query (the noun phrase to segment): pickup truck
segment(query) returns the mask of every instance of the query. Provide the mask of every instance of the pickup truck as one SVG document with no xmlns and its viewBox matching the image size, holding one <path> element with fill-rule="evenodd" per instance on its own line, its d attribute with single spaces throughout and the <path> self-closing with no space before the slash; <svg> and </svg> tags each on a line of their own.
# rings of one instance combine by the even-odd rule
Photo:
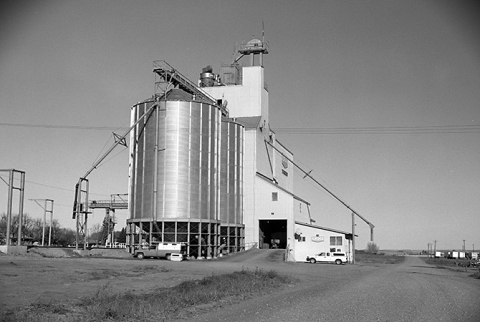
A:
<svg viewBox="0 0 480 322">
<path fill-rule="evenodd" d="M 164 243 L 160 243 L 152 245 L 147 248 L 143 248 L 135 249 L 134 253 L 134 257 L 141 259 L 149 257 L 161 258 L 165 258 L 170 260 L 172 254 L 181 254 L 182 258 L 186 257 L 187 253 L 187 243 Z"/>
<path fill-rule="evenodd" d="M 338 265 L 340 265 L 348 262 L 347 257 L 345 253 L 337 252 L 332 253 L 328 252 L 322 252 L 311 257 L 307 255 L 306 261 L 311 263 L 314 264 L 317 262 L 334 263 Z"/>
</svg>

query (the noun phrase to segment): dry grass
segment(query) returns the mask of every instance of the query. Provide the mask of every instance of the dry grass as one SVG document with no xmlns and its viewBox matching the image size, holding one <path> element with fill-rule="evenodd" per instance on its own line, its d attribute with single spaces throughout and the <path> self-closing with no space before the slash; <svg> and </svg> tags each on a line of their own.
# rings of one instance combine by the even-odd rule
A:
<svg viewBox="0 0 480 322">
<path fill-rule="evenodd" d="M 476 261 L 465 259 L 458 259 L 436 258 L 425 258 L 424 261 L 428 264 L 433 265 L 440 269 L 444 269 L 446 268 L 457 271 L 474 272 L 468 276 L 476 279 L 480 279 L 480 265 L 476 264 L 475 266 L 471 264 Z"/>
<path fill-rule="evenodd" d="M 205 310 L 232 304 L 245 299 L 270 293 L 295 281 L 291 277 L 279 275 L 274 271 L 265 271 L 257 269 L 252 271 L 242 269 L 242 271 L 220 275 L 212 275 L 199 280 L 186 281 L 172 288 L 159 288 L 153 292 L 145 294 L 138 294 L 130 292 L 123 294 L 113 294 L 107 283 L 102 286 L 91 296 L 71 304 L 38 303 L 20 311 L 6 313 L 6 321 L 50 321 L 54 322 L 65 321 L 69 322 L 78 321 L 164 321 L 180 318 L 184 318 L 200 313 Z"/>
<path fill-rule="evenodd" d="M 404 256 L 386 255 L 379 253 L 381 254 L 373 254 L 361 252 L 356 252 L 355 255 L 355 260 L 357 263 L 374 264 L 398 264 L 404 261 Z"/>
</svg>

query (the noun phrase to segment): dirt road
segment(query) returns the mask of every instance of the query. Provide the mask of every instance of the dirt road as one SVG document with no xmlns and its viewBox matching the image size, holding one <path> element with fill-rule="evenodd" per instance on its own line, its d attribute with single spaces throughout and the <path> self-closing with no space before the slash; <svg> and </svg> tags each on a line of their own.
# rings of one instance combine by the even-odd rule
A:
<svg viewBox="0 0 480 322">
<path fill-rule="evenodd" d="M 336 267 L 334 272 L 330 271 L 317 279 L 311 279 L 307 282 L 298 284 L 295 288 L 269 297 L 247 301 L 228 310 L 206 314 L 195 318 L 196 321 L 364 321 L 480 321 L 480 280 L 473 279 L 457 271 L 436 268 L 425 264 L 421 259 L 414 257 L 407 257 L 404 263 L 397 265 L 381 265 L 377 267 L 355 266 Z M 322 266 L 314 268 L 323 271 L 330 267 Z"/>
</svg>

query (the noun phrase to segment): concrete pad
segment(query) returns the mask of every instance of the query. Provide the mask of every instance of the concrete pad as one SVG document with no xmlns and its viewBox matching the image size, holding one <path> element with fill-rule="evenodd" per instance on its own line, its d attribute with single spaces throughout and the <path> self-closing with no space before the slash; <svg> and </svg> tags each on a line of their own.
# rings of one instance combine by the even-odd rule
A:
<svg viewBox="0 0 480 322">
<path fill-rule="evenodd" d="M 1 245 L 0 248 L 0 252 L 7 254 L 23 255 L 27 254 L 27 246 L 23 246 L 5 245 Z"/>
</svg>

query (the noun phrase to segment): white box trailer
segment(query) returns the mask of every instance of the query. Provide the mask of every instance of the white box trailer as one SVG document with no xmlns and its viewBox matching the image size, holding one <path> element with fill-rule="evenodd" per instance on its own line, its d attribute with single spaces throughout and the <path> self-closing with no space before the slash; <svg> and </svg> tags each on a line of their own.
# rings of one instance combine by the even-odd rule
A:
<svg viewBox="0 0 480 322">
<path fill-rule="evenodd" d="M 439 258 L 444 257 L 444 253 L 439 251 L 436 251 L 434 256 L 435 258 Z"/>
<path fill-rule="evenodd" d="M 465 258 L 465 252 L 454 251 L 453 250 L 450 254 L 449 258 L 456 259 L 461 259 Z"/>
</svg>

